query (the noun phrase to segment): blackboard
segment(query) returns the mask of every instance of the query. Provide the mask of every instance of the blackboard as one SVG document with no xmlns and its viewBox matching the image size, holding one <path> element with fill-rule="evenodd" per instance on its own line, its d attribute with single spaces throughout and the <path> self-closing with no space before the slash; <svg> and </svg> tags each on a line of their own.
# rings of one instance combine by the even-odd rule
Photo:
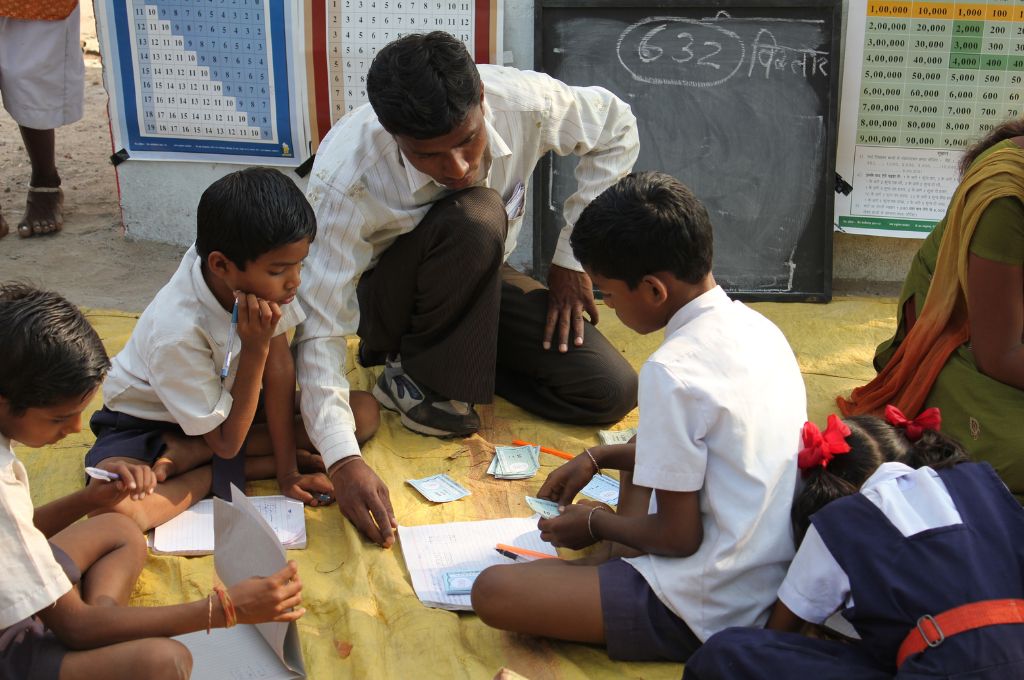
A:
<svg viewBox="0 0 1024 680">
<path fill-rule="evenodd" d="M 651 0 L 538 0 L 536 15 L 536 67 L 571 85 L 602 85 L 630 104 L 639 124 L 640 154 L 635 169 L 667 171 L 691 188 L 708 209 L 715 229 L 714 273 L 718 282 L 736 298 L 827 301 L 831 297 L 835 146 L 838 103 L 840 3 L 836 0 L 703 1 L 652 5 Z M 534 262 L 542 267 L 550 261 L 562 222 L 561 204 L 575 189 L 575 157 L 549 157 L 539 166 L 535 210 Z"/>
</svg>

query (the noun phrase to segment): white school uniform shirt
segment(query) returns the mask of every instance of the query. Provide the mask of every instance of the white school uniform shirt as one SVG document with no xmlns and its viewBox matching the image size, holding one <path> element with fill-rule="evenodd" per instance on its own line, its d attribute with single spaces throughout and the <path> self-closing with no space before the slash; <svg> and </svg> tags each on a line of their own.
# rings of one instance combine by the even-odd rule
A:
<svg viewBox="0 0 1024 680">
<path fill-rule="evenodd" d="M 220 375 L 226 353 L 231 316 L 219 303 L 203 278 L 200 259 L 193 245 L 185 254 L 177 270 L 141 315 L 126 346 L 115 357 L 103 387 L 104 404 L 110 409 L 143 419 L 177 423 L 188 436 L 200 436 L 212 431 L 226 420 L 233 402 L 230 391 L 237 371 L 241 340 L 235 336 L 228 376 L 222 382 Z M 274 336 L 289 331 L 305 318 L 300 305 L 295 301 L 281 307 L 282 314 Z"/>
<path fill-rule="evenodd" d="M 703 538 L 697 552 L 686 558 L 646 555 L 626 560 L 642 574 L 659 599 L 685 622 L 701 641 L 725 627 L 763 625 L 794 551 L 790 515 L 797 477 L 797 460 L 801 428 L 806 419 L 806 393 L 798 365 L 786 338 L 772 322 L 740 302 L 730 300 L 718 286 L 685 305 L 668 322 L 663 343 L 642 366 L 639 377 L 639 421 L 633 482 L 643 487 L 676 492 L 698 492 Z M 657 512 L 656 496 L 652 494 L 650 513 Z"/>
<path fill-rule="evenodd" d="M 891 462 L 882 464 L 862 486 L 860 492 L 868 498 L 905 537 L 927 530 L 947 526 L 962 524 L 962 519 L 944 483 L 936 471 L 928 467 L 914 469 L 902 463 Z M 779 590 L 778 597 L 794 614 L 807 621 L 818 624 L 822 623 L 838 610 L 854 606 L 849 578 L 829 551 L 817 530 L 811 524 Z"/>
<path fill-rule="evenodd" d="M 71 590 L 72 585 L 61 566 L 54 557 L 46 537 L 33 524 L 34 509 L 25 468 L 15 456 L 9 439 L 0 434 L 0 631 L 44 609 Z"/>
<path fill-rule="evenodd" d="M 328 467 L 341 458 L 361 453 L 354 434 L 354 420 L 349 403 L 349 386 L 345 376 L 346 336 L 357 332 L 359 317 L 356 287 L 360 275 L 374 266 L 383 252 L 400 236 L 414 230 L 434 202 L 449 192 L 403 160 L 394 138 L 382 128 L 370 105 L 363 105 L 336 123 L 317 151 L 306 195 L 316 211 L 319 233 L 312 245 L 299 298 L 310 315 L 297 334 L 297 372 L 306 429 Z M 489 172 L 481 184 L 497 191 L 508 204 L 520 183 L 525 191 L 538 160 L 548 152 L 581 156 L 576 172 L 578 189 L 563 205 L 565 223 L 552 263 L 581 272 L 568 244 L 572 226 L 584 207 L 601 192 L 630 171 L 638 155 L 639 143 L 636 121 L 628 105 L 602 87 L 570 87 L 544 74 L 490 65 L 478 65 L 484 89 L 484 116 L 491 160 Z M 509 222 L 505 248 L 506 259 L 516 246 L 526 200 Z"/>
</svg>

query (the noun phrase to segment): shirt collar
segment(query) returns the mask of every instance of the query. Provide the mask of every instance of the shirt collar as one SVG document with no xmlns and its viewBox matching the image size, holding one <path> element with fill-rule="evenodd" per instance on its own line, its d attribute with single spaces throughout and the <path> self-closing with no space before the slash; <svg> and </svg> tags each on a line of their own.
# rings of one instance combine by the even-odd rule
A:
<svg viewBox="0 0 1024 680">
<path fill-rule="evenodd" d="M 716 286 L 690 301 L 677 311 L 671 318 L 666 326 L 665 335 L 670 336 L 705 312 L 716 307 L 729 304 L 732 302 L 720 285 Z"/>
<path fill-rule="evenodd" d="M 230 323 L 230 314 L 225 311 L 208 286 L 202 274 L 202 259 L 198 256 L 194 244 L 186 253 L 185 258 L 190 256 L 194 258 L 190 266 L 190 278 L 195 295 L 205 310 L 209 312 L 215 312 L 214 319 L 223 319 L 226 323 Z"/>
<path fill-rule="evenodd" d="M 421 205 L 437 200 L 450 191 L 434 180 L 430 176 L 418 170 L 402 156 L 402 151 L 395 145 L 401 163 L 405 170 L 410 192 L 415 202 Z M 488 138 L 488 147 L 490 158 L 490 165 L 483 181 L 484 185 L 489 185 L 490 170 L 496 159 L 512 156 L 511 149 L 492 124 L 493 114 L 485 98 L 484 103 L 484 123 Z"/>
<path fill-rule="evenodd" d="M 0 433 L 0 468 L 3 468 L 9 465 L 15 460 L 15 456 L 13 452 L 11 440 Z"/>
</svg>

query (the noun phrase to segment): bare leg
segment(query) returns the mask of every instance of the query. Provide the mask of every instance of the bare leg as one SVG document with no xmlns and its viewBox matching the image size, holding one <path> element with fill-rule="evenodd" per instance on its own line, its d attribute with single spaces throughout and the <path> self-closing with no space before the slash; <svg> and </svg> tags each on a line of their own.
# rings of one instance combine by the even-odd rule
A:
<svg viewBox="0 0 1024 680">
<path fill-rule="evenodd" d="M 111 680 L 137 680 L 142 677 L 151 680 L 186 680 L 191 676 L 192 658 L 188 650 L 180 642 L 162 638 L 152 638 L 116 644 L 87 651 L 69 652 L 64 658 L 58 680 L 93 680 L 100 678 Z"/>
<path fill-rule="evenodd" d="M 474 583 L 471 596 L 474 610 L 487 625 L 505 630 L 571 641 L 600 644 L 605 642 L 597 566 L 571 566 L 559 560 L 538 560 L 525 564 L 492 566 L 481 573 Z"/>
<path fill-rule="evenodd" d="M 108 513 L 72 525 L 55 535 L 51 540 L 73 560 L 84 576 L 79 585 L 83 601 L 91 605 L 104 606 L 125 606 L 147 558 L 146 542 L 137 525 L 129 518 L 116 513 Z"/>
<path fill-rule="evenodd" d="M 0 212 L 0 238 L 2 238 L 9 233 L 9 228 L 7 223 L 1 212 Z"/>
<path fill-rule="evenodd" d="M 55 137 L 54 130 L 39 130 L 21 126 L 20 131 L 32 168 L 30 186 L 41 191 L 29 191 L 25 214 L 18 226 L 19 236 L 26 237 L 54 233 L 60 230 L 63 224 L 63 195 L 59 189 L 61 182 L 55 163 Z"/>
<path fill-rule="evenodd" d="M 141 501 L 133 501 L 128 497 L 110 510 L 131 518 L 141 530 L 145 531 L 161 524 L 176 516 L 209 494 L 212 480 L 212 471 L 210 465 L 204 465 L 157 484 L 155 492 Z M 122 458 L 126 462 L 145 465 L 145 461 L 128 458 Z M 90 483 L 106 483 L 96 480 L 90 480 Z"/>
</svg>

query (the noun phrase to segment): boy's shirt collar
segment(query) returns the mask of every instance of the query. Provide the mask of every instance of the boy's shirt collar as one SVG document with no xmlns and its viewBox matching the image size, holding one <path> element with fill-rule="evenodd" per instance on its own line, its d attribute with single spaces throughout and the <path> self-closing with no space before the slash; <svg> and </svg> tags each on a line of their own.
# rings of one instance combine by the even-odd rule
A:
<svg viewBox="0 0 1024 680">
<path fill-rule="evenodd" d="M 213 318 L 223 320 L 230 325 L 230 313 L 224 310 L 204 279 L 202 271 L 202 259 L 197 255 L 194 244 L 185 255 L 191 255 L 194 259 L 191 264 L 190 275 L 191 282 L 197 298 L 206 311 L 220 313 Z"/>
<path fill-rule="evenodd" d="M 670 319 L 665 328 L 665 337 L 667 338 L 708 310 L 724 305 L 731 304 L 731 300 L 720 285 L 716 286 L 690 301 L 678 310 Z"/>
<path fill-rule="evenodd" d="M 14 454 L 11 440 L 4 435 L 0 433 L 0 469 L 9 465 L 16 459 Z"/>
</svg>

